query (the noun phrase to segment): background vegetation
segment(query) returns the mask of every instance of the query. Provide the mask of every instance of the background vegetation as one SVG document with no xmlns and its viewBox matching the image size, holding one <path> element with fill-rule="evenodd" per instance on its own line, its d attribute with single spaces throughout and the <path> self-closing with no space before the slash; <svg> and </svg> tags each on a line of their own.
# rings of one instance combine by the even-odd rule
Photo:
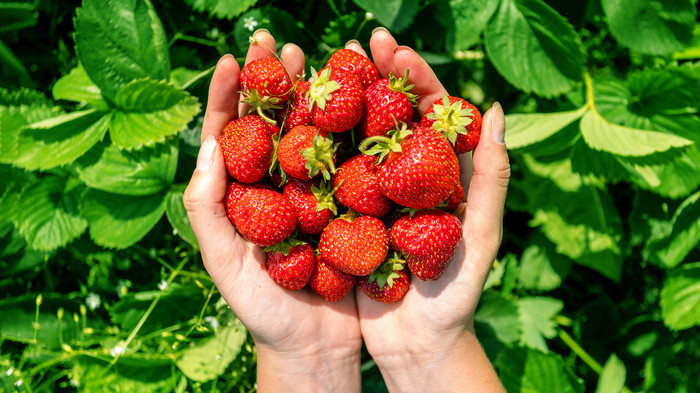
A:
<svg viewBox="0 0 700 393">
<path fill-rule="evenodd" d="M 202 266 L 180 198 L 194 166 L 209 76 L 219 56 L 230 52 L 243 61 L 251 32 L 260 27 L 270 29 L 280 46 L 293 41 L 306 51 L 308 66 L 318 66 L 350 38 L 366 44 L 374 27 L 385 26 L 403 43 L 420 51 L 452 94 L 462 96 L 485 111 L 496 98 L 506 109 L 513 177 L 506 207 L 504 242 L 477 312 L 477 331 L 509 392 L 700 392 L 700 251 L 700 168 L 698 100 L 700 93 L 700 31 L 696 0 L 591 0 L 572 2 L 556 0 L 329 0 L 325 1 L 187 0 L 94 0 L 74 1 L 18 0 L 0 2 L 0 341 L 0 391 L 57 392 L 68 391 L 209 392 L 254 390 L 256 354 L 248 333 L 223 302 Z M 362 367 L 365 392 L 385 392 L 380 373 L 366 353 Z"/>
</svg>

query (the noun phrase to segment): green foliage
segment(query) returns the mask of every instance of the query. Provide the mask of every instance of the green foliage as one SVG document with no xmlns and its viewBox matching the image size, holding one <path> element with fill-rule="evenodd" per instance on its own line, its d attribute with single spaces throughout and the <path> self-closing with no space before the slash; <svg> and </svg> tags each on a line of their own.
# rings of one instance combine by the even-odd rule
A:
<svg viewBox="0 0 700 393">
<path fill-rule="evenodd" d="M 272 31 L 279 48 L 290 41 L 305 49 L 307 69 L 320 69 L 332 51 L 357 38 L 367 48 L 371 30 L 382 25 L 425 57 L 450 94 L 463 96 L 484 112 L 497 99 L 505 109 L 512 171 L 501 252 L 488 279 L 475 319 L 476 332 L 509 392 L 698 392 L 700 347 L 695 336 L 700 320 L 699 258 L 700 228 L 700 122 L 697 99 L 700 95 L 700 35 L 696 0 L 648 1 L 439 0 L 339 1 L 83 0 L 78 8 L 68 2 L 26 0 L 0 3 L 0 221 L 0 391 L 136 391 L 147 392 L 254 391 L 256 354 L 251 336 L 228 309 L 203 268 L 182 200 L 198 151 L 208 80 L 220 55 L 231 52 L 242 65 L 250 34 L 260 27 Z M 365 351 L 362 370 L 364 391 L 386 391 L 380 372 Z"/>
</svg>

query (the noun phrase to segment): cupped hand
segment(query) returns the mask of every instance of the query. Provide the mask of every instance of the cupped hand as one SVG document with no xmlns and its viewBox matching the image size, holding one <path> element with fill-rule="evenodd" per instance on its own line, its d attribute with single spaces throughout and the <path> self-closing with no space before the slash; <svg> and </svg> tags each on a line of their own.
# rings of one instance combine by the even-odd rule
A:
<svg viewBox="0 0 700 393">
<path fill-rule="evenodd" d="M 245 114 L 248 108 L 239 101 L 239 65 L 233 56 L 227 55 L 219 60 L 211 80 L 207 105 L 202 128 L 202 143 L 193 175 L 184 196 L 186 210 L 200 247 L 204 265 L 223 297 L 236 315 L 251 332 L 258 350 L 258 385 L 262 392 L 266 386 L 273 392 L 274 384 L 265 384 L 279 377 L 286 378 L 282 384 L 294 383 L 293 373 L 306 374 L 311 367 L 321 371 L 337 362 L 340 368 L 351 367 L 346 379 L 359 381 L 359 355 L 362 342 L 354 297 L 347 296 L 336 303 L 327 303 L 324 299 L 307 288 L 295 291 L 284 289 L 271 279 L 265 269 L 266 256 L 259 247 L 244 239 L 229 221 L 223 201 L 227 182 L 227 174 L 221 149 L 217 140 L 227 122 Z M 267 31 L 257 31 L 246 55 L 246 64 L 258 58 L 275 55 L 276 41 Z M 304 55 L 300 48 L 288 43 L 282 48 L 280 56 L 294 82 L 304 71 Z M 316 363 L 324 360 L 325 366 Z M 296 387 L 305 386 L 302 381 Z"/>
</svg>

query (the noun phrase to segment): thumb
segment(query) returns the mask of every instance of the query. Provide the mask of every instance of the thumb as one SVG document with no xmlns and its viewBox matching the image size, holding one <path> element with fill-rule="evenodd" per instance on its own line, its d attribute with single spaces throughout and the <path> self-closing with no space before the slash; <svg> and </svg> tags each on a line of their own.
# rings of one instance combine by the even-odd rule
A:
<svg viewBox="0 0 700 393">
<path fill-rule="evenodd" d="M 234 239 L 238 239 L 239 235 L 227 217 L 225 205 L 223 201 L 227 184 L 227 174 L 221 149 L 214 136 L 210 135 L 205 138 L 200 148 L 195 169 L 190 182 L 184 193 L 183 201 L 194 233 L 198 241 L 206 268 L 214 277 L 219 265 L 230 258 Z"/>
</svg>

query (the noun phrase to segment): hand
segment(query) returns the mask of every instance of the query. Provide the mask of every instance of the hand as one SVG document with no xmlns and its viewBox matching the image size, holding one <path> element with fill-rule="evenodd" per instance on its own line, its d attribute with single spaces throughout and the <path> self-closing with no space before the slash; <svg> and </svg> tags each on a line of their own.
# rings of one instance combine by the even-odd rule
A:
<svg viewBox="0 0 700 393">
<path fill-rule="evenodd" d="M 474 152 L 473 165 L 469 154 L 460 154 L 461 179 L 465 192 L 465 197 L 456 214 L 462 221 L 464 232 L 453 259 L 441 279 L 426 283 L 413 277 L 410 289 L 401 301 L 388 305 L 371 300 L 360 291 L 356 291 L 357 303 L 362 333 L 368 350 L 379 367 L 390 391 L 468 391 L 481 392 L 504 391 L 493 369 L 475 337 L 473 324 L 476 307 L 502 238 L 503 211 L 510 172 L 508 157 L 504 143 L 505 120 L 502 109 L 497 103 L 484 115 L 480 141 Z M 419 96 L 417 110 L 421 115 L 437 99 L 447 93 L 427 63 L 412 49 L 400 46 L 388 32 L 380 29 L 371 36 L 370 45 L 373 60 L 383 78 L 390 73 L 402 75 L 410 68 L 409 83 L 415 85 L 411 92 Z M 360 45 L 350 48 L 366 55 Z"/>
<path fill-rule="evenodd" d="M 204 265 L 222 295 L 237 316 L 250 331 L 255 341 L 258 354 L 258 387 L 260 391 L 288 391 L 292 388 L 301 391 L 359 391 L 360 381 L 359 359 L 362 342 L 354 297 L 350 294 L 337 303 L 329 303 L 307 288 L 297 291 L 286 290 L 271 280 L 264 268 L 266 257 L 259 247 L 244 239 L 229 222 L 223 201 L 226 186 L 227 174 L 221 149 L 216 140 L 227 122 L 245 114 L 246 107 L 239 103 L 239 65 L 230 54 L 220 59 L 212 77 L 202 131 L 202 142 L 195 171 L 184 195 L 184 202 L 191 224 L 200 246 Z M 246 64 L 256 59 L 274 54 L 276 49 L 275 39 L 266 31 L 262 30 L 254 34 L 257 43 L 251 44 L 245 60 Z M 294 82 L 304 70 L 304 55 L 300 48 L 289 43 L 281 51 L 281 58 Z"/>
</svg>

